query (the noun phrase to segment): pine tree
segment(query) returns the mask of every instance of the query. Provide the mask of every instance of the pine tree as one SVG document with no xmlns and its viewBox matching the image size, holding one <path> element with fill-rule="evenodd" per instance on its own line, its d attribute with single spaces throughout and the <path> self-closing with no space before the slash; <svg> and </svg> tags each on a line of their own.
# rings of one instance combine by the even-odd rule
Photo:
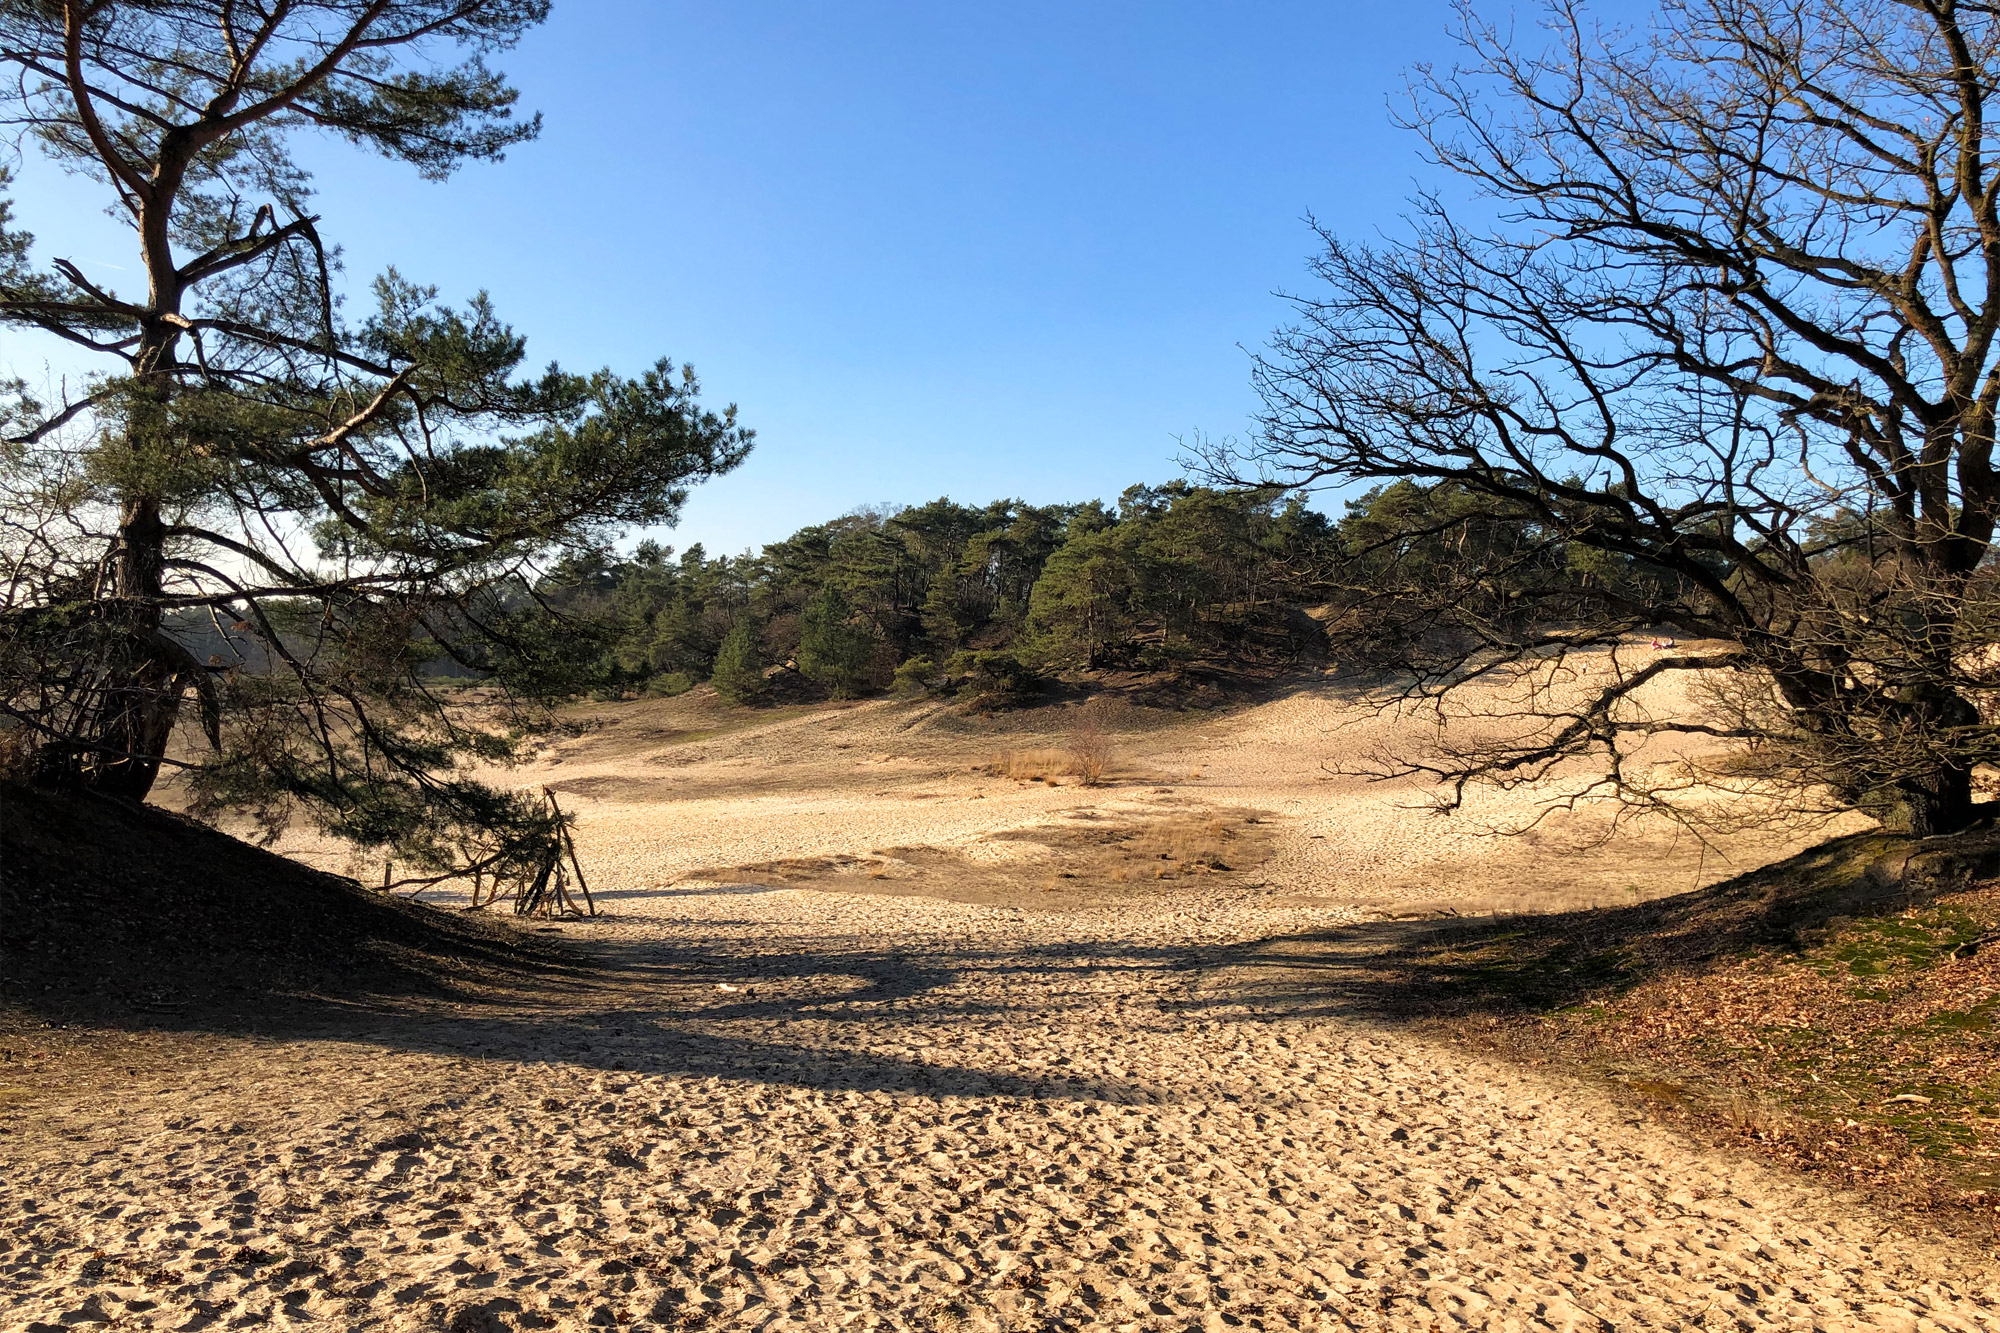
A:
<svg viewBox="0 0 2000 1333">
<path fill-rule="evenodd" d="M 1049 560 L 1032 592 L 1028 623 L 1032 657 L 1043 666 L 1095 668 L 1103 664 L 1108 650 L 1128 634 L 1132 626 L 1131 605 L 1136 582 L 1129 529 L 1113 527 L 1084 531 L 1070 538 Z"/>
<path fill-rule="evenodd" d="M 319 129 L 407 163 L 431 180 L 534 136 L 540 119 L 514 117 L 515 91 L 483 61 L 546 16 L 543 0 L 299 0 L 279 5 L 183 0 L 170 4 L 0 4 L 0 113 L 24 146 L 97 183 L 132 235 L 133 289 L 95 282 L 65 257 L 40 270 L 0 207 L 0 324 L 48 332 L 108 362 L 76 398 L 46 407 L 0 391 L 0 528 L 12 577 L 0 594 L 0 707 L 33 735 L 40 776 L 135 800 L 153 787 L 190 694 L 212 749 L 193 774 L 204 805 L 248 807 L 274 827 L 303 807 L 329 831 L 434 867 L 499 866 L 549 830 L 538 808 L 464 778 L 461 760 L 501 758 L 540 705 L 594 671 L 607 646 L 585 625 L 555 625 L 537 590 L 549 564 L 599 550 L 625 526 L 672 522 L 690 484 L 736 466 L 751 440 L 732 415 L 702 409 L 692 374 L 662 361 L 643 374 L 524 372 L 525 344 L 480 294 L 457 308 L 391 270 L 375 282 L 372 312 L 356 327 L 340 318 L 337 250 L 323 239 L 306 172 L 288 150 L 293 135 Z M 477 724 L 435 689 L 430 663 L 441 659 L 502 687 L 498 708 Z"/>
<path fill-rule="evenodd" d="M 852 698 L 868 686 L 877 640 L 873 627 L 855 617 L 845 597 L 831 584 L 820 591 L 801 619 L 801 638 L 797 657 L 800 673 L 827 688 L 834 698 Z"/>
<path fill-rule="evenodd" d="M 722 698 L 730 703 L 745 704 L 753 702 L 764 694 L 765 684 L 755 628 L 749 617 L 739 619 L 722 641 L 716 657 L 711 683 Z"/>
</svg>

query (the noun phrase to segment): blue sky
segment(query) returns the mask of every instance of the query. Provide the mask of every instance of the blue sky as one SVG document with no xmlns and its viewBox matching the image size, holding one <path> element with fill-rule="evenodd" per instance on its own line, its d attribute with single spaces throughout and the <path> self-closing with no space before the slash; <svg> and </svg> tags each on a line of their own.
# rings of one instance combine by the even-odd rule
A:
<svg viewBox="0 0 2000 1333">
<path fill-rule="evenodd" d="M 736 402 L 760 441 L 740 471 L 696 492 L 671 543 L 734 552 L 863 504 L 1015 496 L 1038 502 L 1113 496 L 1128 484 L 1176 475 L 1177 436 L 1244 434 L 1254 407 L 1246 356 L 1285 315 L 1273 291 L 1303 285 L 1308 212 L 1351 236 L 1392 229 L 1423 167 L 1413 137 L 1391 125 L 1390 104 L 1411 64 L 1451 58 L 1446 4 L 1271 3 L 749 4 L 559 0 L 551 22 L 499 62 L 547 122 L 542 138 L 436 186 L 336 141 L 307 146 L 327 235 L 341 243 L 354 289 L 389 264 L 458 298 L 484 286 L 528 341 L 531 360 L 636 371 L 663 354 L 695 363 L 710 401 Z M 94 189 L 28 160 L 16 189 L 18 211 L 41 245 L 115 281 L 130 243 L 98 210 Z M 54 349 L 11 333 L 1 359 L 34 379 Z"/>
</svg>

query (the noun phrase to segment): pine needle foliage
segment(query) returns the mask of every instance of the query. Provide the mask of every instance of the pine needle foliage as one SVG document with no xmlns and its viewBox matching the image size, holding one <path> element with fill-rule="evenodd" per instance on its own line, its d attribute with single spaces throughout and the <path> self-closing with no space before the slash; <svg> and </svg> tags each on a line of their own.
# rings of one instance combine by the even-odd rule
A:
<svg viewBox="0 0 2000 1333">
<path fill-rule="evenodd" d="M 0 410 L 0 535 L 8 576 L 0 588 L 0 707 L 40 778 L 139 800 L 167 766 L 184 767 L 204 809 L 251 809 L 274 833 L 297 814 L 410 865 L 504 875 L 532 866 L 556 819 L 542 805 L 477 781 L 472 766 L 503 761 L 595 664 L 607 645 L 589 626 L 567 624 L 537 593 L 551 564 L 602 548 L 629 525 L 671 523 L 691 485 L 737 465 L 751 442 L 733 412 L 703 408 L 693 372 L 663 360 L 637 375 L 530 368 L 524 340 L 481 293 L 457 306 L 392 269 L 376 279 L 358 318 L 344 310 L 339 260 L 293 146 L 301 134 L 328 133 L 441 181 L 463 163 L 496 160 L 540 128 L 488 60 L 545 17 L 542 0 L 166 0 L 150 4 L 0 3 L 0 111 L 20 147 L 96 184 L 130 233 L 132 286 L 98 281 L 63 254 L 39 266 L 10 209 L 0 212 L 0 325 L 39 330 L 99 359 L 103 368 L 58 402 L 37 403 L 16 384 Z M 202 742 L 178 743 L 193 700 Z"/>
</svg>

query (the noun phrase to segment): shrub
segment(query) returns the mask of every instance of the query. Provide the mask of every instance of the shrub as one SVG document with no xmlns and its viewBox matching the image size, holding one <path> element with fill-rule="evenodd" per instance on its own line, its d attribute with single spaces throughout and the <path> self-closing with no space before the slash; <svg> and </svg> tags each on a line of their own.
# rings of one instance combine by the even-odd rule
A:
<svg viewBox="0 0 2000 1333">
<path fill-rule="evenodd" d="M 1090 700 L 1078 709 L 1068 740 L 1068 748 L 1072 761 L 1072 771 L 1088 786 L 1099 785 L 1110 766 L 1112 758 L 1112 736 L 1109 701 L 1101 696 Z"/>
<path fill-rule="evenodd" d="M 912 657 L 895 668 L 892 680 L 892 691 L 898 698 L 914 698 L 929 693 L 943 682 L 944 676 L 933 659 L 926 656 Z"/>
<path fill-rule="evenodd" d="M 657 697 L 673 697 L 684 693 L 691 689 L 694 682 L 685 672 L 671 671 L 653 677 L 647 684 L 645 693 Z"/>
<path fill-rule="evenodd" d="M 1040 677 L 1011 650 L 962 651 L 952 657 L 947 666 L 947 675 L 955 684 L 960 696 L 980 708 L 1006 708 L 1026 702 L 1039 692 L 1042 683 Z"/>
<path fill-rule="evenodd" d="M 0 783 L 27 781 L 33 772 L 37 748 L 35 734 L 28 728 L 10 719 L 0 719 Z"/>
</svg>

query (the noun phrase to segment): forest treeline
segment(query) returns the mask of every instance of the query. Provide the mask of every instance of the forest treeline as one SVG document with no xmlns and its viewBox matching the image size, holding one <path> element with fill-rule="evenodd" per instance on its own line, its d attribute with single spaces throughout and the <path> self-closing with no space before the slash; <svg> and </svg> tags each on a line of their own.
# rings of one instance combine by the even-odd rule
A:
<svg viewBox="0 0 2000 1333">
<path fill-rule="evenodd" d="M 877 691 L 953 694 L 993 706 L 1025 700 L 1065 673 L 1120 670 L 1182 679 L 1192 672 L 1268 671 L 1307 653 L 1365 671 L 1402 669 L 1420 641 L 1501 642 L 1521 630 L 1581 613 L 1584 599 L 1644 592 L 1644 567 L 1550 540 L 1532 518 L 1453 486 L 1388 485 L 1351 501 L 1337 522 L 1278 488 L 1222 488 L 1178 482 L 1128 488 L 1116 502 L 1038 506 L 1009 499 L 974 508 L 944 498 L 913 508 L 861 510 L 802 530 L 754 555 L 710 557 L 699 544 L 680 554 L 648 541 L 623 558 L 604 553 L 563 563 L 538 592 L 596 647 L 592 683 L 601 697 L 678 693 L 708 680 L 729 700 L 748 703 L 788 682 L 846 698 Z"/>
<path fill-rule="evenodd" d="M 647 541 L 623 559 L 606 554 L 571 560 L 552 572 L 541 591 L 550 604 L 603 638 L 597 687 L 602 694 L 676 693 L 707 680 L 732 701 L 752 701 L 789 671 L 836 698 L 889 689 L 906 694 L 947 691 L 998 704 L 1030 694 L 1045 679 L 1079 668 L 1174 672 L 1202 663 L 1262 664 L 1295 654 L 1315 632 L 1299 608 L 1312 598 L 1339 537 L 1338 526 L 1294 496 L 1270 489 L 1218 489 L 1176 482 L 1129 488 L 1112 507 L 1099 502 L 1040 506 L 1009 499 L 974 507 L 943 498 L 914 508 L 862 510 L 805 528 L 753 555 L 709 556 L 699 544 L 679 553 Z"/>
</svg>

